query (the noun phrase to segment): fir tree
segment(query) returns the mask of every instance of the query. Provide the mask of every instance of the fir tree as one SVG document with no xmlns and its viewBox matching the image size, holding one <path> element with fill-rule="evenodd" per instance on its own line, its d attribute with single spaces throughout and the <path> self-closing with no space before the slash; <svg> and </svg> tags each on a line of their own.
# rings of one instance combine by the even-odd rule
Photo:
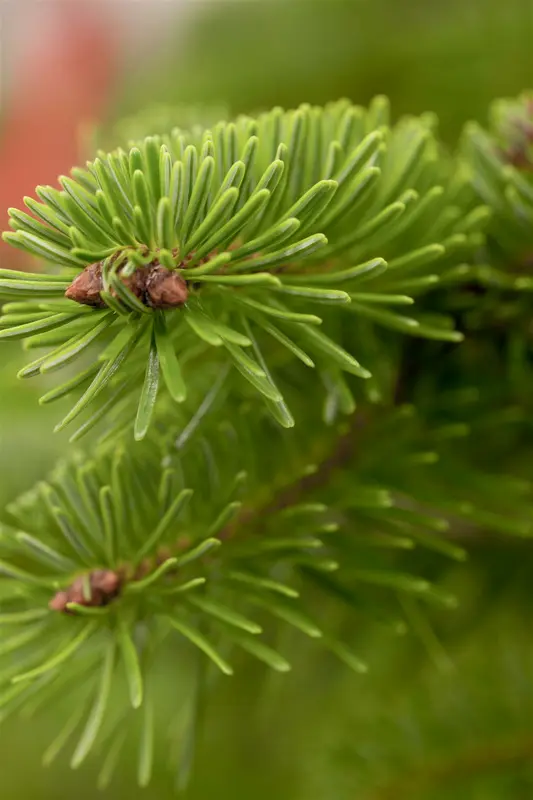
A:
<svg viewBox="0 0 533 800">
<path fill-rule="evenodd" d="M 108 785 L 128 737 L 137 737 L 137 782 L 149 784 L 155 755 L 171 733 L 179 789 L 187 786 L 201 723 L 220 681 L 250 657 L 281 673 L 291 670 L 289 632 L 307 638 L 359 674 L 367 672 L 353 620 L 367 618 L 395 633 L 411 624 L 438 660 L 443 654 L 425 618 L 425 605 L 453 608 L 457 599 L 434 576 L 417 573 L 413 548 L 435 550 L 440 559 L 465 560 L 465 540 L 490 532 L 527 536 L 532 532 L 530 484 L 507 468 L 520 408 L 504 386 L 491 386 L 488 364 L 505 373 L 517 342 L 527 340 L 524 267 L 532 231 L 531 153 L 530 103 L 498 105 L 493 135 L 469 126 L 458 154 L 449 154 L 439 141 L 435 116 L 408 117 L 391 124 L 387 100 L 378 96 L 367 110 L 344 100 L 321 108 L 308 105 L 145 137 L 98 157 L 60 179 L 61 189 L 37 187 L 38 201 L 26 197 L 27 211 L 12 209 L 6 241 L 44 260 L 46 269 L 38 274 L 0 270 L 1 340 L 19 339 L 38 354 L 18 375 L 47 382 L 40 403 L 70 404 L 55 430 L 69 429 L 74 446 L 49 477 L 6 507 L 0 532 L 0 718 L 67 697 L 70 712 L 45 754 L 47 764 L 66 748 L 75 769 L 89 757 L 101 760 L 100 784 Z M 504 333 L 515 345 L 502 356 L 490 326 L 504 295 L 514 309 Z M 158 674 L 170 666 L 176 677 L 175 697 L 158 692 Z M 498 459 L 501 475 L 485 469 Z"/>
</svg>

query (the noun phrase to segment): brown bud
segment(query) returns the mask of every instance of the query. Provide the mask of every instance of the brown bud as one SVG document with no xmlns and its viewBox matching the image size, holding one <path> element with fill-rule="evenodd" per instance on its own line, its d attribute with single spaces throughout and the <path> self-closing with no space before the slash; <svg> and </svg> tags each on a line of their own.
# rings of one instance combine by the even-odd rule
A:
<svg viewBox="0 0 533 800">
<path fill-rule="evenodd" d="M 91 588 L 95 591 L 100 592 L 106 597 L 115 596 L 120 587 L 120 579 L 116 572 L 109 570 L 97 570 L 91 573 Z"/>
<path fill-rule="evenodd" d="M 188 295 L 188 290 L 186 282 L 177 270 L 170 270 L 162 266 L 157 261 L 144 267 L 140 267 L 127 277 L 119 273 L 122 283 L 145 305 L 157 309 L 173 309 L 181 306 L 186 302 Z M 79 303 L 97 308 L 105 308 L 105 304 L 100 295 L 102 288 L 102 272 L 101 263 L 87 266 L 82 273 L 76 277 L 65 293 L 66 297 Z M 116 293 L 111 289 L 112 295 Z"/>
<path fill-rule="evenodd" d="M 101 264 L 95 263 L 85 268 L 73 281 L 67 289 L 65 293 L 65 297 L 81 304 L 91 306 L 97 308 L 104 308 L 105 304 L 101 298 L 100 293 L 102 287 Z"/>
<path fill-rule="evenodd" d="M 141 302 L 145 303 L 145 297 L 146 281 L 151 267 L 141 267 L 136 269 L 131 276 L 125 276 L 121 275 L 120 278 L 125 287 L 131 291 Z M 110 290 L 114 297 L 116 294 L 114 290 Z"/>
<path fill-rule="evenodd" d="M 67 604 L 74 603 L 88 607 L 99 607 L 107 605 L 119 594 L 121 587 L 121 578 L 119 574 L 111 570 L 95 570 L 89 574 L 90 599 L 84 596 L 84 580 L 82 576 L 77 577 L 67 589 L 58 591 L 49 603 L 49 608 L 56 611 L 68 613 Z"/>
<path fill-rule="evenodd" d="M 188 290 L 186 282 L 177 270 L 169 270 L 162 266 L 158 265 L 153 267 L 149 272 L 146 281 L 146 295 L 147 305 L 157 309 L 172 309 L 181 306 L 187 301 L 188 295 Z"/>
<path fill-rule="evenodd" d="M 54 597 L 49 601 L 49 609 L 52 610 L 62 612 L 66 610 L 67 603 L 69 602 L 69 597 L 68 592 L 64 591 L 58 591 Z"/>
<path fill-rule="evenodd" d="M 83 578 L 78 577 L 68 590 L 68 594 L 69 598 L 68 602 L 80 605 L 88 605 L 86 606 L 98 605 L 94 602 L 95 598 L 94 593 L 92 590 L 92 585 L 89 579 L 89 583 L 91 590 L 90 599 L 86 600 L 84 594 Z"/>
</svg>

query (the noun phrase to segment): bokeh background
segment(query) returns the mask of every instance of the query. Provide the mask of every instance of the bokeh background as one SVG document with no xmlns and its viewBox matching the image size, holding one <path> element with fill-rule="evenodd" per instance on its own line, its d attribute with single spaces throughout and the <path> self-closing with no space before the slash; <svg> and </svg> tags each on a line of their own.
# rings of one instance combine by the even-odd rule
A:
<svg viewBox="0 0 533 800">
<path fill-rule="evenodd" d="M 0 0 L 0 224 L 5 227 L 7 206 L 16 205 L 38 184 L 50 183 L 101 144 L 111 145 L 135 133 L 148 134 L 224 108 L 230 113 L 304 102 L 321 103 L 344 95 L 363 104 L 378 92 L 390 95 L 394 113 L 437 111 L 443 138 L 452 148 L 466 120 L 485 118 L 490 100 L 533 86 L 533 3 L 529 0 L 251 0 L 247 2 L 151 0 Z M 445 644 L 445 650 L 418 619 L 416 636 L 397 637 L 380 625 L 360 623 L 360 650 L 371 666 L 370 675 L 358 680 L 310 654 L 299 642 L 293 674 L 279 683 L 265 685 L 264 674 L 251 668 L 240 677 L 239 692 L 231 684 L 219 691 L 199 757 L 199 777 L 190 791 L 190 799 L 319 800 L 530 800 L 533 796 L 533 648 L 531 632 L 531 549 L 524 544 L 494 542 L 477 550 L 471 564 L 439 575 L 461 598 L 460 610 L 431 620 Z M 36 406 L 43 389 L 15 381 L 18 349 L 3 345 L 0 355 L 0 504 L 43 475 L 66 443 L 50 434 L 54 412 Z M 0 792 L 1 800 L 97 797 L 91 767 L 74 774 L 61 764 L 44 771 L 39 768 L 40 754 L 53 735 L 54 710 L 43 716 L 17 719 L 0 729 Z M 170 798 L 165 780 L 141 793 L 130 780 L 129 769 L 123 781 L 113 785 L 107 795 L 114 798 Z M 180 678 L 178 664 L 161 678 L 161 692 L 170 698 Z M 0 264 L 31 269 L 37 266 L 0 247 Z"/>
</svg>

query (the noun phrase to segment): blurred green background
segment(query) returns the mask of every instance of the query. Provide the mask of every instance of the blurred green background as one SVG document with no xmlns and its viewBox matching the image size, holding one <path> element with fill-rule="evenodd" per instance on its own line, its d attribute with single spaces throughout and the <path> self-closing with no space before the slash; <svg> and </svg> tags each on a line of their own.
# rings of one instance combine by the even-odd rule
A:
<svg viewBox="0 0 533 800">
<path fill-rule="evenodd" d="M 443 3 L 425 0 L 254 0 L 228 3 L 220 0 L 216 2 L 188 3 L 178 48 L 168 41 L 155 51 L 153 71 L 141 65 L 117 100 L 120 114 L 135 112 L 148 103 L 198 103 L 227 105 L 232 112 L 247 111 L 278 105 L 287 107 L 304 102 L 322 103 L 343 96 L 364 104 L 375 94 L 385 93 L 391 98 L 395 114 L 435 111 L 440 115 L 443 136 L 452 142 L 467 118 L 484 118 L 488 104 L 495 97 L 518 92 L 533 81 L 533 6 L 530 0 L 447 0 Z"/>
<path fill-rule="evenodd" d="M 514 543 L 477 550 L 471 564 L 448 571 L 446 565 L 435 567 L 463 601 L 460 610 L 433 621 L 446 644 L 446 654 L 423 628 L 417 637 L 392 637 L 388 631 L 359 622 L 351 637 L 372 668 L 369 676 L 357 679 L 313 654 L 301 640 L 289 644 L 294 650 L 292 675 L 265 686 L 265 673 L 244 666 L 237 691 L 230 681 L 220 688 L 199 757 L 198 778 L 190 791 L 191 800 L 272 800 L 493 800 L 530 800 L 533 796 L 533 650 L 531 646 L 531 549 Z M 433 110 L 440 115 L 442 136 L 452 145 L 466 119 L 483 119 L 492 98 L 515 93 L 533 84 L 533 3 L 529 0 L 346 0 L 219 2 L 189 3 L 176 31 L 176 42 L 146 41 L 152 57 L 125 75 L 110 110 L 106 136 L 112 140 L 119 121 L 155 104 L 227 106 L 232 113 L 307 101 L 319 103 L 344 96 L 365 104 L 376 92 L 390 95 L 395 114 Z M 0 384 L 0 497 L 3 502 L 46 472 L 64 446 L 64 441 L 49 434 L 56 413 L 36 406 L 41 387 L 18 382 L 12 377 L 20 360 L 18 349 L 3 347 Z M 4 800 L 98 797 L 90 767 L 79 773 L 70 772 L 64 762 L 45 771 L 39 768 L 40 753 L 55 734 L 54 713 L 10 723 L 0 732 L 0 797 Z M 168 783 L 155 781 L 150 790 L 138 791 L 128 770 L 124 782 L 114 783 L 107 793 L 112 798 L 170 798 Z M 160 692 L 170 701 L 181 676 L 178 664 L 162 676 Z"/>
</svg>

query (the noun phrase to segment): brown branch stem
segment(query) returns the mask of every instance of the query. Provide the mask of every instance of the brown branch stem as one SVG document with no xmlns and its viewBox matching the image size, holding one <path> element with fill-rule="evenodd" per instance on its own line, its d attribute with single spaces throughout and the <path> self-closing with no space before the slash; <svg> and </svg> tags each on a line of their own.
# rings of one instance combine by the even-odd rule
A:
<svg viewBox="0 0 533 800">
<path fill-rule="evenodd" d="M 275 490 L 263 501 L 253 506 L 244 507 L 234 520 L 224 527 L 217 537 L 222 541 L 227 541 L 235 538 L 244 528 L 257 530 L 263 527 L 264 521 L 272 515 L 301 502 L 310 492 L 328 484 L 334 472 L 344 466 L 353 456 L 358 439 L 356 435 L 366 424 L 366 418 L 360 414 L 355 414 L 347 430 L 341 434 L 332 447 L 329 439 L 320 449 L 317 468 L 310 474 L 306 474 L 283 487 L 279 491 Z M 66 613 L 69 602 L 87 606 L 103 606 L 119 597 L 125 584 L 144 578 L 166 560 L 183 552 L 191 543 L 188 537 L 180 537 L 173 546 L 161 548 L 155 556 L 146 558 L 136 567 L 129 564 L 123 564 L 116 570 L 95 569 L 83 576 L 77 576 L 69 586 L 57 592 L 49 604 L 50 609 Z M 83 591 L 84 578 L 86 586 L 90 589 L 89 593 Z"/>
</svg>

